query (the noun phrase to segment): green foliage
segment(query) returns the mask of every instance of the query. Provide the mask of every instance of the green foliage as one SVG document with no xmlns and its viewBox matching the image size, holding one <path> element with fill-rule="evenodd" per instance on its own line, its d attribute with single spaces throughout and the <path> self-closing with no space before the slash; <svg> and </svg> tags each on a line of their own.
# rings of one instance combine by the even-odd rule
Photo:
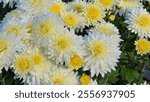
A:
<svg viewBox="0 0 150 102">
<path fill-rule="evenodd" d="M 115 84 L 119 79 L 118 75 L 119 77 L 119 70 L 115 70 L 117 71 L 112 71 L 112 72 L 107 74 L 105 77 L 106 79 L 106 83 L 109 84 Z"/>
<path fill-rule="evenodd" d="M 121 71 L 121 76 L 122 76 L 124 80 L 128 81 L 128 83 L 131 83 L 135 81 L 135 83 L 137 79 L 138 81 L 139 75 L 139 74 L 137 70 L 130 68 L 122 68 Z"/>
</svg>

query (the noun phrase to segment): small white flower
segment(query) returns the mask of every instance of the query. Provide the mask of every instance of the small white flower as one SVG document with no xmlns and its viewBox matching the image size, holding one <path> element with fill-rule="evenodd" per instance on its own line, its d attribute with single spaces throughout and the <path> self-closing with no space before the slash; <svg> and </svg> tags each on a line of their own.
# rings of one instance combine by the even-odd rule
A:
<svg viewBox="0 0 150 102">
<path fill-rule="evenodd" d="M 96 23 L 99 21 L 99 22 L 103 21 L 103 19 L 105 16 L 105 12 L 102 6 L 99 6 L 99 4 L 93 3 L 95 4 L 89 3 L 86 5 L 86 7 L 83 12 L 84 15 L 86 19 L 87 23 L 87 25 L 91 24 Z"/>
<path fill-rule="evenodd" d="M 82 27 L 83 28 L 85 24 L 85 19 L 83 15 L 81 14 L 79 14 L 73 11 L 63 11 L 65 12 L 61 12 L 61 15 L 60 13 L 62 20 L 63 18 L 64 23 L 68 28 L 72 29 L 81 28 Z"/>
</svg>

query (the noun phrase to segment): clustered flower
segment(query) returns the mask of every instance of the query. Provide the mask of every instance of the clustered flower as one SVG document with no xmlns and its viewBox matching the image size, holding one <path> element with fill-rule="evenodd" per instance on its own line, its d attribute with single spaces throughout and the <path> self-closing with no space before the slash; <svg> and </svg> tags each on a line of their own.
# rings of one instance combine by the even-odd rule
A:
<svg viewBox="0 0 150 102">
<path fill-rule="evenodd" d="M 22 79 L 24 84 L 39 85 L 43 84 L 62 85 L 96 85 L 98 81 L 94 78 L 98 76 L 104 77 L 109 71 L 116 70 L 119 60 L 121 53 L 120 49 L 121 35 L 118 29 L 111 21 L 115 20 L 115 15 L 118 14 L 126 19 L 124 21 L 127 25 L 127 29 L 133 33 L 137 34 L 139 38 L 135 43 L 135 49 L 137 50 L 137 54 L 143 55 L 149 53 L 150 53 L 150 41 L 147 39 L 150 38 L 150 13 L 145 10 L 140 0 L 73 0 L 72 2 L 66 3 L 60 0 L 0 0 L 5 7 L 8 3 L 12 8 L 15 3 L 16 9 L 6 14 L 4 19 L 0 22 L 0 71 L 4 68 L 5 70 L 12 69 L 15 74 L 15 78 Z M 114 15 L 110 14 L 112 10 L 115 11 Z M 110 21 L 106 19 L 108 14 L 110 18 Z M 77 72 L 82 69 L 82 74 Z M 78 32 L 83 33 L 81 36 Z"/>
</svg>

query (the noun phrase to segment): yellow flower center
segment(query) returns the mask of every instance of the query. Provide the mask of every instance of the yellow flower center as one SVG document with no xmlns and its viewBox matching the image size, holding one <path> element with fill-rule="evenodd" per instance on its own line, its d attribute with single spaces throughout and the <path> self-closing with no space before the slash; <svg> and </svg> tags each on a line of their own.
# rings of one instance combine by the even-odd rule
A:
<svg viewBox="0 0 150 102">
<path fill-rule="evenodd" d="M 76 15 L 72 13 L 70 13 L 66 14 L 63 18 L 65 23 L 68 27 L 74 28 L 78 26 L 76 25 L 78 25 L 80 21 L 77 15 Z"/>
<path fill-rule="evenodd" d="M 7 27 L 6 32 L 8 34 L 13 34 L 17 35 L 21 34 L 21 28 L 19 26 L 15 25 L 11 25 Z"/>
<path fill-rule="evenodd" d="M 143 55 L 142 54 L 150 53 L 150 41 L 149 41 L 146 39 L 141 39 L 137 41 L 136 40 L 135 46 L 136 44 L 136 49 L 138 53 L 139 54 Z"/>
<path fill-rule="evenodd" d="M 16 57 L 15 61 L 15 65 L 16 71 L 17 71 L 22 74 L 26 74 L 27 73 L 31 70 L 32 66 L 32 62 L 30 58 L 30 56 L 22 55 L 20 55 Z"/>
<path fill-rule="evenodd" d="M 112 6 L 114 1 L 115 0 L 97 0 L 106 8 L 108 8 Z"/>
<path fill-rule="evenodd" d="M 79 13 L 83 12 L 84 6 L 80 4 L 74 4 L 73 6 L 73 10 L 77 12 L 78 13 Z"/>
<path fill-rule="evenodd" d="M 72 57 L 70 58 L 69 65 L 70 68 L 78 69 L 81 68 L 84 63 L 83 57 L 82 59 L 78 54 L 74 53 Z"/>
<path fill-rule="evenodd" d="M 46 36 L 50 34 L 51 32 L 52 34 L 55 29 L 54 26 L 51 22 L 47 21 L 48 22 L 42 22 L 40 25 L 40 33 L 42 36 Z"/>
<path fill-rule="evenodd" d="M 65 80 L 64 77 L 57 76 L 52 79 L 53 84 L 58 85 L 63 85 L 65 81 L 63 80 Z"/>
<path fill-rule="evenodd" d="M 106 25 L 102 25 L 104 26 L 100 26 L 99 31 L 107 35 L 111 35 L 112 33 L 112 31 L 110 27 Z"/>
<path fill-rule="evenodd" d="M 137 21 L 140 26 L 143 27 L 150 27 L 150 15 L 149 14 L 145 14 L 141 16 L 140 16 Z"/>
<path fill-rule="evenodd" d="M 91 45 L 91 50 L 93 55 L 104 56 L 106 54 L 106 50 L 105 43 L 101 41 L 93 41 Z"/>
<path fill-rule="evenodd" d="M 84 85 L 89 85 L 91 83 L 91 79 L 90 76 L 83 74 L 81 78 L 80 79 L 81 84 Z"/>
<path fill-rule="evenodd" d="M 6 52 L 8 50 L 9 46 L 9 42 L 5 39 L 0 38 L 0 52 Z"/>
<path fill-rule="evenodd" d="M 33 62 L 37 65 L 41 64 L 43 59 L 43 55 L 39 53 L 37 53 L 33 55 L 32 58 Z"/>
<path fill-rule="evenodd" d="M 86 10 L 85 13 L 86 11 L 86 15 L 87 19 L 91 22 L 94 22 L 102 20 L 103 16 L 103 12 L 101 8 L 100 9 L 99 5 L 89 4 L 91 5 L 88 5 Z"/>
<path fill-rule="evenodd" d="M 62 3 L 57 3 L 53 5 L 49 8 L 49 11 L 53 12 L 55 14 L 60 15 L 60 11 L 66 10 L 65 9 L 65 5 Z"/>
<path fill-rule="evenodd" d="M 65 36 L 58 38 L 56 42 L 56 44 L 58 48 L 59 51 L 63 51 L 67 50 L 70 46 L 71 42 L 71 39 Z"/>
</svg>

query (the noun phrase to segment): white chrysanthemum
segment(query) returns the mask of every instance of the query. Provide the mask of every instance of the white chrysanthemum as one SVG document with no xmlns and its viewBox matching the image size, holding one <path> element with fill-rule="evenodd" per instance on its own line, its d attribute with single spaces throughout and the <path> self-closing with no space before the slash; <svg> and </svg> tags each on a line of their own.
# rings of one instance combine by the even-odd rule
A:
<svg viewBox="0 0 150 102">
<path fill-rule="evenodd" d="M 61 16 L 64 22 L 64 23 L 68 28 L 73 29 L 80 28 L 84 26 L 85 24 L 85 17 L 84 19 L 83 15 L 77 13 L 72 11 L 64 11 L 66 12 L 61 12 Z"/>
<path fill-rule="evenodd" d="M 93 3 L 95 4 L 90 3 L 89 2 L 83 12 L 84 15 L 86 19 L 88 24 L 98 23 L 96 22 L 101 21 L 102 21 L 105 16 L 105 12 L 103 8 L 100 6 L 98 5 L 100 4 Z"/>
<path fill-rule="evenodd" d="M 118 46 L 116 44 L 112 43 L 111 38 L 111 37 L 103 35 L 93 34 L 95 33 L 90 33 L 89 35 L 85 37 L 86 43 L 85 42 L 87 50 L 85 51 L 87 51 L 87 55 L 85 59 L 85 65 L 84 70 L 90 70 L 91 72 L 91 74 L 92 78 L 95 74 L 97 77 L 100 73 L 103 78 L 104 76 L 107 72 L 111 72 L 111 69 L 115 70 L 115 68 L 117 65 L 118 60 L 121 53 L 121 51 L 120 51 Z"/>
<path fill-rule="evenodd" d="M 0 2 L 3 2 L 3 7 L 5 7 L 9 2 L 9 6 L 12 8 L 15 2 L 19 1 L 17 0 L 0 0 Z"/>
<path fill-rule="evenodd" d="M 104 34 L 104 35 L 112 37 L 111 41 L 113 42 L 111 43 L 116 43 L 118 45 L 120 41 L 122 41 L 120 38 L 119 32 L 117 27 L 111 23 L 107 22 L 100 22 L 102 23 L 97 23 L 93 29 L 90 31 L 95 32 L 97 32 L 97 34 Z"/>
<path fill-rule="evenodd" d="M 63 0 L 54 0 L 50 2 L 48 9 L 49 11 L 55 14 L 60 15 L 60 12 L 62 12 L 67 10 L 67 5 L 63 2 L 61 1 Z"/>
<path fill-rule="evenodd" d="M 2 34 L 10 35 L 14 35 L 22 38 L 23 39 L 29 39 L 29 35 L 30 36 L 28 32 L 29 32 L 30 29 L 28 29 L 26 24 L 25 24 L 23 20 L 9 19 L 7 20 L 6 20 L 0 24 L 0 32 L 4 33 Z"/>
<path fill-rule="evenodd" d="M 147 12 L 146 9 L 139 8 L 135 8 L 137 9 L 133 9 L 129 14 L 128 12 L 125 23 L 129 24 L 128 25 L 128 29 L 132 31 L 130 32 L 135 32 L 133 33 L 138 34 L 139 37 L 149 37 L 150 39 L 150 13 Z"/>
<path fill-rule="evenodd" d="M 30 55 L 26 53 L 22 53 L 24 54 L 20 54 L 16 55 L 14 60 L 13 61 L 12 66 L 15 74 L 15 78 L 26 79 L 31 76 L 30 72 L 34 69 L 33 68 L 34 65 Z"/>
<path fill-rule="evenodd" d="M 104 8 L 108 10 L 111 9 L 118 3 L 117 0 L 95 0 L 95 2 L 100 3 Z"/>
<path fill-rule="evenodd" d="M 134 8 L 143 7 L 142 2 L 141 4 L 140 0 L 120 0 L 118 4 L 119 8 L 120 8 L 119 13 L 121 15 L 126 15 L 124 14 Z"/>
<path fill-rule="evenodd" d="M 71 10 L 72 10 L 78 13 L 82 13 L 86 6 L 87 2 L 84 0 L 75 0 L 71 2 L 67 5 L 69 6 L 68 9 Z"/>
<path fill-rule="evenodd" d="M 97 81 L 95 79 L 93 82 L 92 78 L 88 75 L 83 74 L 80 79 L 80 84 L 83 85 L 97 85 Z"/>
<path fill-rule="evenodd" d="M 63 28 L 64 25 L 62 19 L 56 15 L 55 15 L 52 13 L 44 13 L 46 14 L 42 14 L 38 15 L 34 20 L 33 18 L 32 26 L 32 30 L 31 39 L 34 45 L 39 46 L 37 47 L 42 47 L 46 45 L 48 43 L 47 41 L 49 38 L 50 37 L 55 34 L 57 34 L 57 31 L 62 28 Z"/>
<path fill-rule="evenodd" d="M 23 49 L 27 48 L 21 43 L 21 39 L 13 35 L 0 35 L 0 71 L 1 73 L 1 69 L 4 68 L 6 69 L 4 70 L 9 70 L 7 69 L 11 67 L 10 66 L 12 62 L 12 61 L 14 58 L 14 56 L 23 51 L 25 50 Z"/>
<path fill-rule="evenodd" d="M 48 62 L 46 58 L 41 51 L 37 48 L 30 48 L 28 51 L 29 54 L 34 65 L 33 64 L 33 69 L 30 73 L 30 76 L 25 79 L 24 78 L 24 82 L 28 84 L 35 85 L 45 84 L 47 83 L 43 80 L 48 77 L 49 72 L 51 71 L 54 66 L 53 62 L 49 60 Z"/>
<path fill-rule="evenodd" d="M 29 13 L 35 14 L 47 11 L 48 7 L 48 4 L 51 2 L 48 0 L 19 0 L 16 6 L 20 9 L 27 11 Z"/>
<path fill-rule="evenodd" d="M 83 52 L 84 54 L 83 48 L 83 44 L 84 42 L 81 36 L 79 36 L 75 35 L 74 31 L 72 30 L 68 31 L 67 29 L 62 29 L 62 30 L 53 36 L 52 37 L 49 41 L 48 48 L 49 49 L 44 52 L 47 54 L 50 59 L 51 57 L 53 61 L 54 59 L 57 64 L 59 63 L 63 64 L 71 55 L 71 54 L 75 52 L 80 55 L 81 53 L 81 56 Z"/>
<path fill-rule="evenodd" d="M 73 73 L 73 70 L 64 68 L 65 67 L 57 67 L 59 68 L 55 67 L 51 72 L 49 78 L 45 79 L 50 82 L 47 82 L 53 85 L 78 85 L 79 84 L 77 75 L 74 71 Z"/>
</svg>

